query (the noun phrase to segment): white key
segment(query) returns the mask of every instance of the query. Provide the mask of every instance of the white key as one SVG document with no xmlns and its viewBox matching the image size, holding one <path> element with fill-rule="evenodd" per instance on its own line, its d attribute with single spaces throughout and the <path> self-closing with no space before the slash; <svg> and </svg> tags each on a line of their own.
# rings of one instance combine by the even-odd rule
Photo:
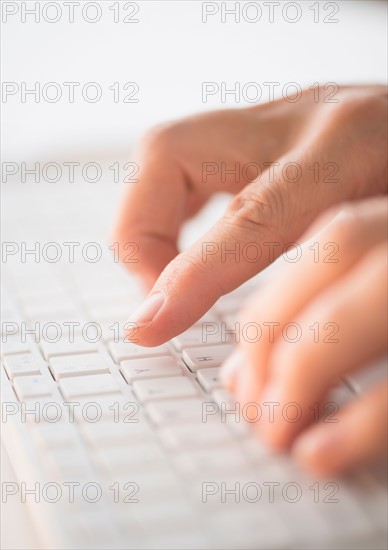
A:
<svg viewBox="0 0 388 550">
<path fill-rule="evenodd" d="M 202 399 L 193 398 L 189 399 L 181 399 L 161 401 L 155 401 L 146 405 L 146 411 L 154 424 L 158 425 L 162 425 L 179 422 L 196 421 L 201 422 L 203 413 L 202 411 L 203 403 Z"/>
<path fill-rule="evenodd" d="M 81 429 L 87 441 L 92 445 L 97 447 L 106 445 L 125 444 L 131 445 L 136 442 L 146 441 L 153 437 L 153 433 L 150 427 L 144 418 L 136 423 L 100 421 L 94 423 L 86 422 L 81 425 Z M 130 453 L 130 446 L 128 450 Z"/>
<path fill-rule="evenodd" d="M 224 344 L 229 343 L 225 336 L 222 342 L 221 326 L 220 321 L 214 333 L 206 328 L 206 325 L 198 326 L 191 328 L 173 339 L 172 342 L 175 348 L 180 351 L 188 347 L 198 347 L 209 346 L 219 344 Z"/>
<path fill-rule="evenodd" d="M 34 426 L 32 432 L 33 435 L 40 445 L 44 448 L 58 448 L 71 446 L 76 440 L 76 431 L 73 425 L 64 422 L 59 425 L 52 423 L 41 423 Z"/>
<path fill-rule="evenodd" d="M 143 505 L 139 502 L 132 510 L 134 516 L 144 528 L 150 529 L 150 525 L 157 527 L 162 527 L 167 530 L 173 529 L 176 531 L 178 527 L 184 529 L 193 523 L 194 519 L 194 512 L 187 502 L 181 498 L 176 500 L 167 502 L 162 506 L 158 503 L 153 505 L 149 503 Z M 169 547 L 159 546 L 159 548 L 171 548 Z"/>
<path fill-rule="evenodd" d="M 289 529 L 287 524 L 279 514 L 274 514 L 271 507 L 262 505 L 259 509 L 255 508 L 256 515 L 249 514 L 249 508 L 236 509 L 236 508 L 231 509 L 225 504 L 219 505 L 219 512 L 208 516 L 208 528 L 210 532 L 218 542 L 218 547 L 227 550 L 232 550 L 238 548 L 285 548 L 290 545 L 292 534 Z M 304 514 L 300 514 L 302 521 Z M 214 495 L 216 499 L 221 497 Z M 304 533 L 303 528 L 300 532 Z M 209 497 L 208 503 L 211 502 Z M 248 545 L 245 543 L 249 541 Z M 293 536 L 297 539 L 296 535 Z"/>
<path fill-rule="evenodd" d="M 36 397 L 47 396 L 52 394 L 51 388 L 43 376 L 38 375 L 34 376 L 28 376 L 16 377 L 14 381 L 14 388 L 16 393 L 20 400 Z"/>
<path fill-rule="evenodd" d="M 41 370 L 36 360 L 32 354 L 21 354 L 15 355 L 6 356 L 4 360 L 4 366 L 9 378 L 12 379 L 16 376 L 40 374 Z"/>
<path fill-rule="evenodd" d="M 251 436 L 254 423 L 251 424 L 247 422 L 241 414 L 235 416 L 232 414 L 225 414 L 225 422 L 228 427 L 231 431 L 236 437 L 247 437 Z"/>
<path fill-rule="evenodd" d="M 93 508 L 84 508 L 80 514 L 75 512 L 71 515 L 61 518 L 63 526 L 66 532 L 71 532 L 72 540 L 80 541 L 78 543 L 80 548 L 99 548 L 103 549 L 112 548 L 123 548 L 115 526 L 107 516 L 105 509 L 99 510 L 94 507 L 99 504 L 95 503 Z M 108 493 L 109 489 L 102 491 L 104 495 Z M 128 548 L 135 548 L 132 545 Z"/>
<path fill-rule="evenodd" d="M 27 399 L 23 400 L 25 408 L 21 411 L 22 422 L 24 422 L 24 415 L 26 420 L 26 421 L 33 425 L 40 423 L 44 424 L 46 423 L 50 423 L 57 426 L 62 425 L 62 423 L 70 418 L 69 409 L 56 400 L 46 396 L 46 397 Z"/>
<path fill-rule="evenodd" d="M 57 291 L 48 291 L 42 288 L 38 290 L 33 290 L 26 288 L 18 290 L 19 299 L 22 304 L 22 310 L 31 312 L 33 308 L 40 308 L 44 307 L 44 304 L 49 303 L 61 304 L 61 308 L 67 304 L 68 304 L 72 297 L 63 290 Z"/>
<path fill-rule="evenodd" d="M 54 356 L 58 356 L 63 355 L 96 352 L 96 344 L 90 343 L 85 340 L 81 337 L 74 337 L 74 341 L 72 342 L 67 339 L 63 339 L 56 342 L 50 342 L 43 340 L 40 343 L 43 354 L 46 360 Z"/>
<path fill-rule="evenodd" d="M 147 442 L 135 442 L 127 449 L 119 446 L 115 447 L 109 447 L 98 449 L 93 456 L 100 462 L 105 470 L 110 474 L 116 476 L 119 472 L 131 474 L 133 470 L 140 471 L 150 469 L 158 470 L 166 462 L 166 458 L 160 447 L 152 441 Z M 134 481 L 132 475 L 130 481 Z"/>
<path fill-rule="evenodd" d="M 170 377 L 147 380 L 141 380 L 133 382 L 133 388 L 140 401 L 144 402 L 159 399 L 167 399 L 197 396 L 197 390 L 193 383 L 187 378 L 183 376 L 177 377 Z"/>
<path fill-rule="evenodd" d="M 220 407 L 223 406 L 229 409 L 230 408 L 234 408 L 236 404 L 234 397 L 228 392 L 223 388 L 218 388 L 212 391 L 212 396 L 215 401 Z"/>
<path fill-rule="evenodd" d="M 98 396 L 97 400 L 93 402 L 90 398 L 77 398 L 78 405 L 74 407 L 74 416 L 76 421 L 82 423 L 83 421 L 88 422 L 92 422 L 97 418 L 108 421 L 117 422 L 130 422 L 135 419 L 139 418 L 139 406 L 132 393 L 127 390 L 125 396 L 116 393 L 108 396 Z"/>
<path fill-rule="evenodd" d="M 35 306 L 26 306 L 24 310 L 28 319 L 35 322 L 45 323 L 52 322 L 61 322 L 65 321 L 72 322 L 80 322 L 81 317 L 79 311 L 75 308 L 58 305 L 56 302 L 51 305 L 44 304 Z"/>
<path fill-rule="evenodd" d="M 231 313 L 224 316 L 224 320 L 227 330 L 229 330 L 236 331 L 238 335 L 239 334 L 241 330 L 241 326 L 240 324 L 240 329 L 238 325 L 236 326 L 237 321 L 238 323 L 238 318 L 237 313 Z"/>
<path fill-rule="evenodd" d="M 211 392 L 212 396 L 214 400 L 220 408 L 221 416 L 225 416 L 225 423 L 233 434 L 238 437 L 247 437 L 251 435 L 251 431 L 254 426 L 254 422 L 248 423 L 246 413 L 244 408 L 237 405 L 234 397 L 226 390 L 224 388 L 218 387 Z"/>
<path fill-rule="evenodd" d="M 117 382 L 113 376 L 109 374 L 97 374 L 99 375 L 79 376 L 60 379 L 59 384 L 65 398 L 68 399 L 85 396 L 90 396 L 103 394 L 116 393 L 120 392 L 120 388 Z"/>
<path fill-rule="evenodd" d="M 128 317 L 131 310 L 134 306 L 131 306 L 120 304 L 116 305 L 104 306 L 89 306 L 89 318 L 93 321 L 97 321 L 97 322 L 109 320 L 121 320 L 125 321 Z"/>
<path fill-rule="evenodd" d="M 175 376 L 182 374 L 181 367 L 176 362 L 175 358 L 171 356 L 161 356 L 163 357 L 146 358 L 126 360 L 121 363 L 120 369 L 126 380 L 129 383 L 139 379 Z"/>
<path fill-rule="evenodd" d="M 235 471 L 240 472 L 249 467 L 249 462 L 239 448 L 234 445 L 223 445 L 222 447 L 214 449 L 189 450 L 191 452 L 178 455 L 174 458 L 174 463 L 180 472 L 185 475 L 191 475 L 222 474 Z"/>
<path fill-rule="evenodd" d="M 84 353 L 86 354 L 59 356 L 49 359 L 50 369 L 56 380 L 64 377 L 91 374 L 97 374 L 106 372 L 110 372 L 108 366 L 103 359 L 98 353 Z"/>
<path fill-rule="evenodd" d="M 79 448 L 59 448 L 57 449 L 53 449 L 44 454 L 44 458 L 51 467 L 51 468 L 55 474 L 60 476 L 64 479 L 69 479 L 74 480 L 74 477 L 85 479 L 93 479 L 90 465 L 83 451 Z"/>
<path fill-rule="evenodd" d="M 182 359 L 192 372 L 195 372 L 200 369 L 211 367 L 217 367 L 221 365 L 228 356 L 233 352 L 233 345 L 219 345 L 217 346 L 195 347 L 183 350 Z"/>
<path fill-rule="evenodd" d="M 209 422 L 207 423 L 188 423 L 183 425 L 179 424 L 161 428 L 159 434 L 165 446 L 172 449 L 178 450 L 182 450 L 198 448 L 206 448 L 210 446 L 216 446 L 225 443 L 232 443 L 232 438 L 226 427 L 222 423 Z"/>
<path fill-rule="evenodd" d="M 103 340 L 107 343 L 114 340 L 118 341 L 122 341 L 124 337 L 124 331 L 125 333 L 124 327 L 127 321 L 125 320 L 114 319 L 116 320 L 103 321 L 99 321 L 98 325 L 101 330 L 101 335 Z"/>
<path fill-rule="evenodd" d="M 254 464 L 261 464 L 265 461 L 271 461 L 274 454 L 272 450 L 258 439 L 257 436 L 252 436 L 241 441 L 241 447 L 248 459 Z"/>
<path fill-rule="evenodd" d="M 169 351 L 166 345 L 151 347 L 142 347 L 130 342 L 115 342 L 111 341 L 113 342 L 109 342 L 109 349 L 112 355 L 116 362 L 120 362 L 127 359 L 134 359 L 142 357 L 151 357 L 158 356 L 169 355 Z"/>
<path fill-rule="evenodd" d="M 162 504 L 169 500 L 174 500 L 177 496 L 181 497 L 183 493 L 181 480 L 170 467 L 166 453 L 162 450 L 160 446 L 148 445 L 138 445 L 131 448 L 129 455 L 129 461 L 125 468 L 123 457 L 126 453 L 121 452 L 121 457 L 117 456 L 118 461 L 116 471 L 110 469 L 113 476 L 113 480 L 118 482 L 121 488 L 129 480 L 132 482 L 137 483 L 140 489 L 139 494 L 142 503 L 148 502 L 151 504 L 158 502 Z M 136 458 L 136 463 L 132 463 L 132 456 Z M 141 457 L 142 453 L 145 459 L 140 463 Z M 111 461 L 115 462 L 113 455 Z M 123 468 L 119 469 L 121 463 Z M 115 452 L 119 449 L 113 449 Z"/>
<path fill-rule="evenodd" d="M 25 353 L 30 351 L 30 346 L 28 342 L 21 342 L 21 335 L 17 336 L 18 335 L 8 335 L 3 337 L 1 341 L 0 346 L 1 355 L 4 356 L 14 354 L 18 354 Z"/>
<path fill-rule="evenodd" d="M 213 367 L 215 368 L 203 369 L 197 371 L 197 378 L 204 390 L 208 392 L 212 391 L 212 390 L 221 386 L 221 383 L 219 378 L 219 374 L 221 369 L 217 367 Z"/>
</svg>

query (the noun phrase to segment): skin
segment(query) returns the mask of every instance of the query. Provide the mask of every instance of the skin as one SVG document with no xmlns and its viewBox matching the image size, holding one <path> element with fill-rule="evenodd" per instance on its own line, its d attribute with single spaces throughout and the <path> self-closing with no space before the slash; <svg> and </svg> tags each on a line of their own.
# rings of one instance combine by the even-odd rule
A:
<svg viewBox="0 0 388 550">
<path fill-rule="evenodd" d="M 220 296 L 231 291 L 267 266 L 290 241 L 302 243 L 312 236 L 322 247 L 330 241 L 338 244 L 338 263 L 315 262 L 305 242 L 300 261 L 288 264 L 264 291 L 260 291 L 249 300 L 249 308 L 241 312 L 241 322 L 278 321 L 273 342 L 263 339 L 253 344 L 241 341 L 239 354 L 225 365 L 224 381 L 242 403 L 267 399 L 300 403 L 304 413 L 300 422 L 257 423 L 260 434 L 271 446 L 280 449 L 289 448 L 306 468 L 325 473 L 340 472 L 385 453 L 387 392 L 382 386 L 342 411 L 337 424 L 313 423 L 307 412 L 311 402 L 323 399 L 329 387 L 341 376 L 384 351 L 386 344 L 386 243 L 387 89 L 382 86 L 349 86 L 340 88 L 332 103 L 323 101 L 325 94 L 305 90 L 296 103 L 281 100 L 245 109 L 216 111 L 187 118 L 155 129 L 143 139 L 137 154 L 140 171 L 139 181 L 129 188 L 113 236 L 124 258 L 126 243 L 135 242 L 138 246 L 138 263 L 127 265 L 140 277 L 154 306 L 132 316 L 138 343 L 147 346 L 159 345 L 188 328 L 206 312 Z M 202 207 L 213 193 L 226 190 L 234 196 L 224 215 L 203 237 L 187 250 L 178 252 L 177 242 L 182 224 Z M 263 245 L 260 261 L 251 262 L 218 252 L 224 244 L 228 248 L 253 243 L 277 243 L 273 248 Z M 336 322 L 340 330 L 339 342 L 332 345 L 312 341 L 309 325 Z M 307 336 L 292 345 L 280 337 L 282 324 L 298 321 Z M 231 172 L 222 177 L 221 162 L 229 170 L 253 162 L 261 167 L 260 175 L 256 170 L 240 170 L 239 178 Z M 290 172 L 284 177 L 284 167 L 297 162 L 298 173 Z M 204 259 L 204 243 L 211 243 L 215 252 Z M 347 214 L 335 217 L 336 211 L 344 207 Z M 203 173 L 208 166 L 216 172 L 212 175 Z M 329 167 L 337 172 L 330 178 Z M 319 166 L 319 175 L 310 167 Z"/>
</svg>

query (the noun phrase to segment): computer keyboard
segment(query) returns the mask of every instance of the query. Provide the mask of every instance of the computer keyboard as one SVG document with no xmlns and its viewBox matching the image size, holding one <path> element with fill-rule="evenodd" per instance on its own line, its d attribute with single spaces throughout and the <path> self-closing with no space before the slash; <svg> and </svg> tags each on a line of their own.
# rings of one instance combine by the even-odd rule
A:
<svg viewBox="0 0 388 550">
<path fill-rule="evenodd" d="M 240 407 L 220 384 L 219 367 L 231 352 L 237 311 L 254 286 L 266 283 L 262 275 L 222 299 L 191 328 L 164 345 L 148 349 L 123 340 L 125 321 L 143 298 L 137 281 L 107 255 L 95 264 L 83 261 L 49 263 L 11 258 L 2 265 L 3 285 L 1 309 L 2 347 L 2 438 L 17 476 L 17 483 L 2 479 L 2 504 L 17 498 L 29 509 L 43 549 L 141 549 L 386 548 L 386 486 L 372 469 L 341 479 L 317 479 L 300 470 L 287 455 L 274 453 L 263 444 L 246 421 Z M 77 201 L 70 201 L 68 189 L 22 189 L 25 202 L 18 218 L 21 191 L 12 187 L 14 204 L 6 226 L 9 240 L 28 241 L 30 228 L 34 228 L 34 241 L 48 242 L 48 227 L 63 227 L 63 233 L 55 232 L 56 242 L 99 238 L 99 222 L 107 200 L 96 203 L 100 190 L 77 188 Z M 357 395 L 351 382 L 341 382 L 330 397 L 338 406 Z M 54 204 L 46 211 L 41 207 L 39 196 Z M 84 219 L 82 201 L 84 193 L 90 219 Z M 83 212 L 73 216 L 71 208 L 79 208 Z"/>
</svg>

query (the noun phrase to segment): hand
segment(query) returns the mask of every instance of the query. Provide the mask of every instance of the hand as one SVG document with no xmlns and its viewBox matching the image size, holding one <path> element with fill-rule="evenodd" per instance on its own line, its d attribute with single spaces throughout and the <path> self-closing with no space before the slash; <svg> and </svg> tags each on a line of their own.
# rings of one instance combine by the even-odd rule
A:
<svg viewBox="0 0 388 550">
<path fill-rule="evenodd" d="M 242 340 L 238 349 L 224 365 L 222 377 L 228 389 L 235 393 L 241 407 L 250 402 L 276 403 L 273 419 L 266 413 L 253 425 L 269 445 L 277 449 L 291 448 L 295 456 L 305 467 L 320 473 L 337 473 L 377 457 L 387 451 L 387 383 L 382 383 L 335 414 L 337 422 L 316 422 L 314 403 L 323 403 L 329 389 L 341 378 L 387 351 L 387 205 L 385 197 L 355 203 L 333 219 L 330 224 L 303 245 L 297 263 L 288 263 L 274 279 L 252 297 L 239 319 L 240 327 L 253 322 L 263 330 L 261 338 L 255 343 Z M 290 407 L 290 415 L 284 414 L 284 407 L 291 403 L 297 404 Z M 265 329 L 273 326 L 273 335 Z M 333 245 L 336 253 L 333 257 Z"/>
<path fill-rule="evenodd" d="M 130 187 L 114 235 L 123 258 L 127 254 L 125 243 L 134 242 L 138 244 L 138 263 L 129 265 L 151 291 L 145 303 L 129 320 L 139 327 L 136 337 L 140 345 L 158 345 L 188 328 L 207 311 L 220 296 L 234 289 L 268 265 L 273 259 L 271 249 L 278 256 L 287 243 L 296 241 L 320 212 L 341 201 L 385 193 L 385 176 L 387 131 L 385 122 L 387 113 L 386 87 L 381 86 L 341 87 L 332 103 L 315 102 L 315 92 L 307 89 L 296 104 L 283 100 L 244 109 L 218 111 L 196 116 L 156 129 L 146 137 L 138 153 L 140 168 L 139 181 Z M 205 236 L 182 253 L 178 254 L 177 241 L 182 223 L 197 212 L 214 192 L 226 191 L 236 195 L 225 214 Z M 222 249 L 247 246 L 251 242 L 259 243 L 263 252 L 257 263 L 230 256 L 223 257 Z M 204 243 L 210 243 L 213 253 L 204 260 Z"/>
</svg>

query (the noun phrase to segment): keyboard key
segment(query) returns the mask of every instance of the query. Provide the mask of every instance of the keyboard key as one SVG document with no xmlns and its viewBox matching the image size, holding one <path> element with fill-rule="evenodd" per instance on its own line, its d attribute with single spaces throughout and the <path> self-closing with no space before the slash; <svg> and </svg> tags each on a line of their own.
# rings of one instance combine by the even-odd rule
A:
<svg viewBox="0 0 388 550">
<path fill-rule="evenodd" d="M 36 360 L 32 354 L 20 354 L 16 355 L 5 356 L 4 363 L 5 369 L 9 378 L 12 379 L 17 376 L 40 374 L 41 370 Z"/>
<path fill-rule="evenodd" d="M 195 515 L 194 511 L 186 501 L 182 498 L 178 498 L 164 503 L 164 505 L 148 503 L 142 505 L 140 502 L 133 508 L 133 515 L 143 528 L 149 529 L 150 525 L 155 526 L 155 528 L 162 528 L 167 531 L 176 532 L 178 528 L 185 530 L 193 524 Z M 169 546 L 159 546 L 156 548 L 172 548 Z"/>
<path fill-rule="evenodd" d="M 190 450 L 190 452 L 177 455 L 174 459 L 174 464 L 183 475 L 212 475 L 223 474 L 235 471 L 240 472 L 249 467 L 248 461 L 240 449 L 234 445 L 223 445 L 221 448 L 213 449 Z"/>
<path fill-rule="evenodd" d="M 252 437 L 252 431 L 248 437 L 241 441 L 241 447 L 247 457 L 252 464 L 261 464 L 265 461 L 271 461 L 273 458 L 274 452 L 267 446 L 263 443 L 254 435 Z"/>
<path fill-rule="evenodd" d="M 46 396 L 46 397 L 27 399 L 23 400 L 23 407 L 21 416 L 22 418 L 22 422 L 24 422 L 24 415 L 27 422 L 33 425 L 40 423 L 51 423 L 57 426 L 62 425 L 62 423 L 70 418 L 70 414 L 67 408 L 60 403 L 56 398 L 55 400 Z"/>
<path fill-rule="evenodd" d="M 162 425 L 179 422 L 195 421 L 202 422 L 202 411 L 203 403 L 202 399 L 192 398 L 190 399 L 180 399 L 161 401 L 155 401 L 146 405 L 146 411 L 154 424 L 158 425 Z"/>
<path fill-rule="evenodd" d="M 18 335 L 7 335 L 2 338 L 0 345 L 1 356 L 4 356 L 14 354 L 20 354 L 30 352 L 30 344 L 27 342 L 21 342 L 21 335 L 17 336 Z"/>
<path fill-rule="evenodd" d="M 197 395 L 197 390 L 193 383 L 187 378 L 185 376 L 161 378 L 149 380 L 141 380 L 133 382 L 133 389 L 140 401 L 145 402 L 158 399 L 166 399 L 188 397 L 192 397 Z"/>
<path fill-rule="evenodd" d="M 220 345 L 216 346 L 196 347 L 183 350 L 182 359 L 192 372 L 195 372 L 200 369 L 211 367 L 219 367 L 232 352 L 233 350 L 233 345 Z"/>
<path fill-rule="evenodd" d="M 68 399 L 85 396 L 91 396 L 103 394 L 116 393 L 120 393 L 120 386 L 114 377 L 109 374 L 97 374 L 99 375 L 79 376 L 60 379 L 59 385 L 65 398 Z"/>
<path fill-rule="evenodd" d="M 171 356 L 164 356 L 160 357 L 146 358 L 126 360 L 121 363 L 120 369 L 127 382 L 130 383 L 135 380 L 147 378 L 152 378 L 170 376 L 176 376 L 182 374 L 182 369 L 176 362 L 175 358 Z"/>
<path fill-rule="evenodd" d="M 24 400 L 29 398 L 45 396 L 51 395 L 52 391 L 49 385 L 43 376 L 38 375 L 34 376 L 26 376 L 16 377 L 14 383 L 14 388 L 17 395 L 20 400 Z"/>
<path fill-rule="evenodd" d="M 134 359 L 142 357 L 154 357 L 166 355 L 170 355 L 168 347 L 164 345 L 160 346 L 152 347 L 142 347 L 130 342 L 113 342 L 113 341 L 108 344 L 111 353 L 115 361 L 119 363 L 123 360 L 130 359 Z"/>
<path fill-rule="evenodd" d="M 86 422 L 81 425 L 82 432 L 86 440 L 92 445 L 97 447 L 106 445 L 125 444 L 131 445 L 135 442 L 147 441 L 154 436 L 147 421 L 144 418 L 136 423 L 100 421 L 94 423 Z"/>
<path fill-rule="evenodd" d="M 203 369 L 197 371 L 197 378 L 204 390 L 208 392 L 212 391 L 212 390 L 221 386 L 221 383 L 219 379 L 220 368 L 214 367 L 215 368 Z"/>
<path fill-rule="evenodd" d="M 43 324 L 51 322 L 61 323 L 65 321 L 70 322 L 80 322 L 81 317 L 79 311 L 75 308 L 65 306 L 61 306 L 56 303 L 51 304 L 42 304 L 30 306 L 26 306 L 24 309 L 26 316 L 30 321 L 39 322 Z"/>
<path fill-rule="evenodd" d="M 75 401 L 80 405 L 74 407 L 74 417 L 77 422 L 93 422 L 96 417 L 98 421 L 103 420 L 115 422 L 130 422 L 138 418 L 140 414 L 139 410 L 139 406 L 133 394 L 127 390 L 125 396 L 120 394 L 115 393 L 110 395 L 101 395 L 94 401 L 87 397 L 79 398 Z"/>
<path fill-rule="evenodd" d="M 230 509 L 228 505 L 224 504 L 217 513 L 209 515 L 208 520 L 208 528 L 210 532 L 217 541 L 217 546 L 226 550 L 232 550 L 238 548 L 285 548 L 290 545 L 290 540 L 292 540 L 292 535 L 284 518 L 279 514 L 274 514 L 270 506 L 260 506 L 259 509 L 254 508 L 254 513 L 249 514 L 249 509 L 246 508 L 238 510 L 235 508 Z M 214 497 L 220 499 L 219 494 Z M 246 541 L 249 541 L 249 545 L 246 545 Z M 300 518 L 303 520 L 303 513 Z"/>
<path fill-rule="evenodd" d="M 52 423 L 41 423 L 34 426 L 32 433 L 35 438 L 43 449 L 50 448 L 59 448 L 72 446 L 76 441 L 76 431 L 73 425 L 64 422 L 59 425 Z"/>
<path fill-rule="evenodd" d="M 206 448 L 209 446 L 215 446 L 226 443 L 232 443 L 233 439 L 225 425 L 213 421 L 208 423 L 187 423 L 183 425 L 179 424 L 161 428 L 159 432 L 162 441 L 167 448 L 178 450 L 183 450 L 199 448 Z"/>
<path fill-rule="evenodd" d="M 64 339 L 57 342 L 50 342 L 43 340 L 40 343 L 43 354 L 46 360 L 54 356 L 71 355 L 82 353 L 88 353 L 97 351 L 96 344 L 88 342 L 81 337 L 75 337 L 73 342 L 69 341 L 69 339 Z"/>
<path fill-rule="evenodd" d="M 86 354 L 60 356 L 49 359 L 50 369 L 56 380 L 64 377 L 91 374 L 96 374 L 109 372 L 109 368 L 99 353 L 84 353 Z"/>
<path fill-rule="evenodd" d="M 89 308 L 89 318 L 93 321 L 99 322 L 112 320 L 119 321 L 125 321 L 127 319 L 132 308 L 134 309 L 135 306 L 131 306 L 120 304 L 115 305 L 91 306 Z"/>
<path fill-rule="evenodd" d="M 122 447 L 111 447 L 101 448 L 95 451 L 95 458 L 103 467 L 108 474 L 115 476 L 119 473 L 128 473 L 132 482 L 134 480 L 132 475 L 133 470 L 139 471 L 153 469 L 153 471 L 158 471 L 166 461 L 165 455 L 160 447 L 152 441 L 144 442 L 140 442 L 131 443 L 131 447 L 127 450 Z"/>
<path fill-rule="evenodd" d="M 216 388 L 216 389 L 212 391 L 212 396 L 214 400 L 220 407 L 224 407 L 225 409 L 232 410 L 236 408 L 236 402 L 234 398 L 226 389 L 222 388 Z"/>
<path fill-rule="evenodd" d="M 207 329 L 205 324 L 201 326 L 194 326 L 173 339 L 172 342 L 175 348 L 180 351 L 188 347 L 208 346 L 220 344 L 225 344 L 229 341 L 224 334 L 224 341 L 222 338 L 220 322 L 217 326 L 209 327 Z"/>
<path fill-rule="evenodd" d="M 81 448 L 78 447 L 74 448 L 67 448 L 49 449 L 51 450 L 42 456 L 46 461 L 55 475 L 67 480 L 70 479 L 74 482 L 74 478 L 83 479 L 93 479 L 93 474 L 88 460 Z"/>
</svg>

